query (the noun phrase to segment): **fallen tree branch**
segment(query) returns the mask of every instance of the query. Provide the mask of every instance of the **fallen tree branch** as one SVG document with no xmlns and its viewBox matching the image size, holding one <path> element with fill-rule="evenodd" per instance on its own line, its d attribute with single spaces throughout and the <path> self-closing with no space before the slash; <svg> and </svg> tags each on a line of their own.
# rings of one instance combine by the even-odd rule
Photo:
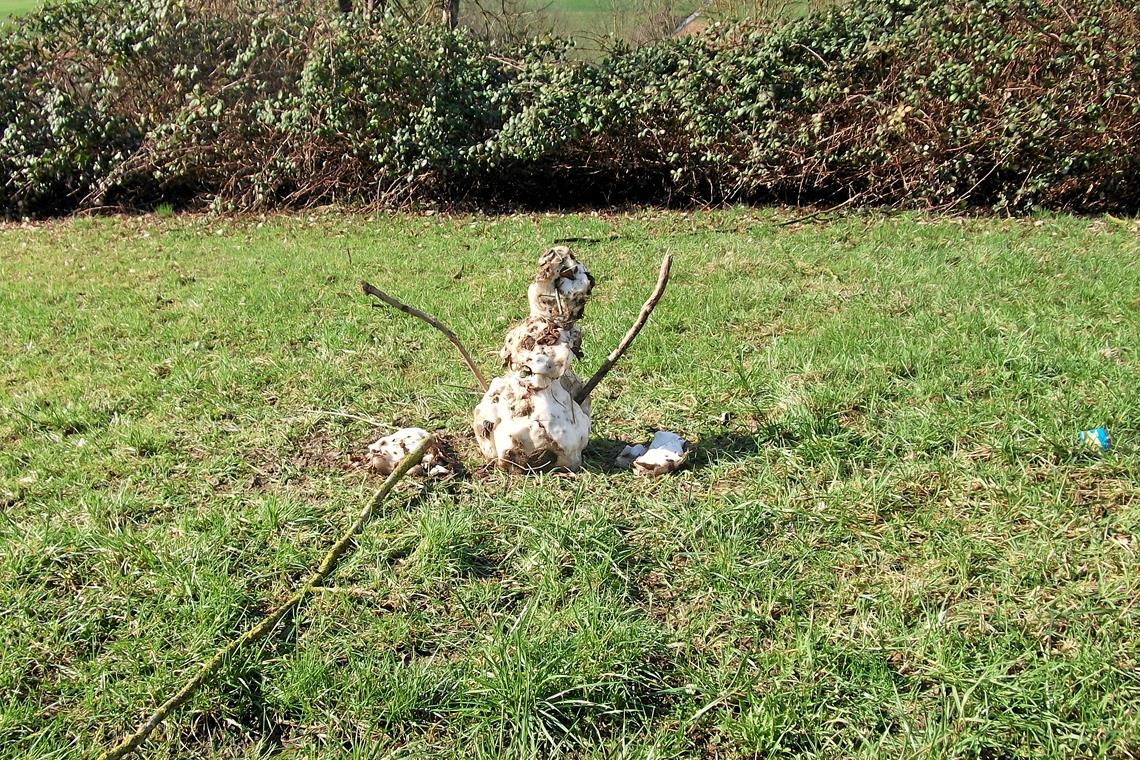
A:
<svg viewBox="0 0 1140 760">
<path fill-rule="evenodd" d="M 386 598 L 386 596 L 377 590 L 357 587 L 333 586 L 318 585 L 314 587 L 314 591 L 343 594 L 351 596 L 370 598 Z"/>
<path fill-rule="evenodd" d="M 483 392 L 487 392 L 488 386 L 487 381 L 455 334 L 438 320 L 427 313 L 403 303 L 365 281 L 361 281 L 362 289 L 365 294 L 376 297 L 386 304 L 398 310 L 422 320 L 442 332 L 457 349 L 466 364 L 475 376 Z"/>
<path fill-rule="evenodd" d="M 666 254 L 662 261 L 658 279 L 654 290 L 649 298 L 642 307 L 637 319 L 618 345 L 589 380 L 575 396 L 575 400 L 580 404 L 586 400 L 592 391 L 611 369 L 632 343 L 646 323 L 649 317 L 663 294 L 669 279 L 672 258 L 671 254 Z"/>
<path fill-rule="evenodd" d="M 408 471 L 420 462 L 434 439 L 428 437 L 409 453 L 386 480 L 362 511 L 356 520 L 327 553 L 317 569 L 300 589 L 266 616 L 256 625 L 218 650 L 178 691 L 155 710 L 139 728 L 114 747 L 99 756 L 99 760 L 116 760 L 136 751 L 158 725 L 174 710 L 186 702 L 198 689 L 221 669 L 223 664 L 238 650 L 265 637 L 287 613 L 295 608 L 309 595 L 314 593 L 323 580 L 331 574 L 356 537 L 370 520 L 374 512 Z"/>
</svg>

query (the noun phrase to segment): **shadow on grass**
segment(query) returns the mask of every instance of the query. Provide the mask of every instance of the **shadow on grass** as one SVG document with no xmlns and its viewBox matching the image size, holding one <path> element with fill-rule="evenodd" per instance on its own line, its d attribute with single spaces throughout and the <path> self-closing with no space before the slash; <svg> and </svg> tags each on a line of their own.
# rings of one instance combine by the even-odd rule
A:
<svg viewBox="0 0 1140 760">
<path fill-rule="evenodd" d="M 742 431 L 727 431 L 721 430 L 697 436 L 697 441 L 690 452 L 687 466 L 694 470 L 700 470 L 727 461 L 735 461 L 747 459 L 759 454 L 764 447 L 773 443 L 774 439 L 759 432 L 753 433 Z M 782 441 L 774 445 L 785 445 Z M 795 445 L 795 441 L 790 441 L 790 445 Z"/>
<path fill-rule="evenodd" d="M 696 434 L 696 441 L 686 466 L 696 471 L 708 467 L 766 457 L 766 452 L 781 451 L 791 453 L 808 464 L 827 462 L 837 463 L 841 471 L 848 472 L 855 468 L 868 466 L 873 462 L 875 451 L 871 441 L 863 434 L 845 426 L 832 415 L 821 415 L 808 424 L 770 422 L 747 431 L 722 429 Z"/>
<path fill-rule="evenodd" d="M 684 469 L 699 470 L 725 461 L 742 460 L 758 455 L 764 448 L 781 447 L 795 447 L 802 439 L 793 431 L 774 425 L 769 425 L 755 432 L 719 430 L 683 434 L 685 438 L 696 441 L 691 449 Z M 584 454 L 582 470 L 602 474 L 613 474 L 628 471 L 615 465 L 615 460 L 624 447 L 632 443 L 648 443 L 648 435 L 645 440 L 629 441 L 611 438 L 596 438 L 591 440 Z"/>
<path fill-rule="evenodd" d="M 615 465 L 614 460 L 629 442 L 613 438 L 592 438 L 589 443 L 583 455 L 582 470 L 586 472 L 602 474 L 613 474 L 626 471 Z"/>
</svg>

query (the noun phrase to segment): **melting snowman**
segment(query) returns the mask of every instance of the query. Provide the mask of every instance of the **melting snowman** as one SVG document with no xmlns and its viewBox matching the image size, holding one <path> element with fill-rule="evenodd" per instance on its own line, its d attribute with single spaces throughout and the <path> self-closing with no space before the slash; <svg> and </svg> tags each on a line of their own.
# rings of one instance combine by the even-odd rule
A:
<svg viewBox="0 0 1140 760">
<path fill-rule="evenodd" d="M 581 333 L 576 322 L 582 317 L 594 282 L 587 268 L 565 247 L 559 246 L 546 251 L 540 258 L 537 273 L 528 290 L 529 316 L 509 331 L 500 354 L 505 374 L 492 380 L 474 413 L 474 431 L 482 454 L 499 467 L 527 471 L 578 470 L 590 433 L 590 400 L 575 400 L 584 385 L 571 365 L 581 353 Z"/>
</svg>

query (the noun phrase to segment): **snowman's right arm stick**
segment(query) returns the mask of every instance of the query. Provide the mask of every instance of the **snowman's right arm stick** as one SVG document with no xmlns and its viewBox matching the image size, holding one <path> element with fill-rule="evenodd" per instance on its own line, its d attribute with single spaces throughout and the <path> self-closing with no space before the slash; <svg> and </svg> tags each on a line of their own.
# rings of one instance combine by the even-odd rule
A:
<svg viewBox="0 0 1140 760">
<path fill-rule="evenodd" d="M 629 347 L 645 324 L 663 294 L 669 279 L 672 258 L 671 254 L 666 254 L 662 261 L 656 287 L 649 298 L 642 307 L 637 319 L 616 348 L 610 354 L 601 366 L 575 396 L 575 400 L 579 403 L 584 402 L 597 385 L 613 367 L 619 359 Z"/>
</svg>

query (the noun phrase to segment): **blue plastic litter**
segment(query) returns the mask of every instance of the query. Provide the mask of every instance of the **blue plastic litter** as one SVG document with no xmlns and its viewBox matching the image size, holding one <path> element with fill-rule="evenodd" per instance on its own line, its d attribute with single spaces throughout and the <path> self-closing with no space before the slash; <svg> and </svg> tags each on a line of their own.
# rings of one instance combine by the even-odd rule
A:
<svg viewBox="0 0 1140 760">
<path fill-rule="evenodd" d="M 1083 431 L 1079 435 L 1080 442 L 1086 446 L 1104 451 L 1108 451 L 1111 445 L 1109 434 L 1105 427 L 1100 427 Z"/>
</svg>

